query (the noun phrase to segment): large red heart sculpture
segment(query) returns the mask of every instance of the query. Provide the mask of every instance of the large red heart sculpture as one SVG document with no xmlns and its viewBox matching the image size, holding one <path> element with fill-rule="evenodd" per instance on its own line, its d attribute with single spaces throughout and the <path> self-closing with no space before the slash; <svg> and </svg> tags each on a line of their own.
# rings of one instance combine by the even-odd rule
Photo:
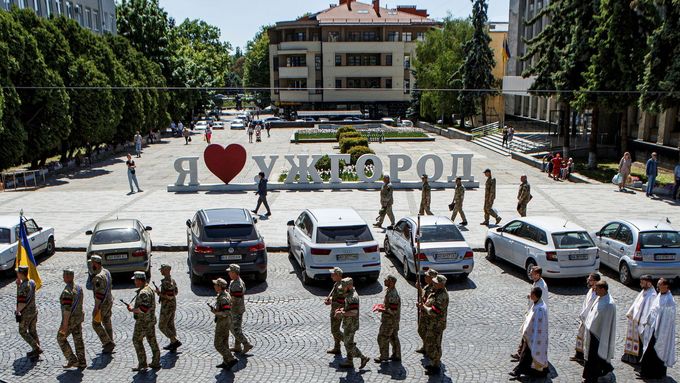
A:
<svg viewBox="0 0 680 383">
<path fill-rule="evenodd" d="M 231 144 L 224 148 L 218 144 L 209 144 L 204 151 L 204 161 L 209 170 L 226 184 L 233 180 L 241 171 L 244 167 L 246 162 L 246 151 L 244 147 L 238 144 Z"/>
</svg>

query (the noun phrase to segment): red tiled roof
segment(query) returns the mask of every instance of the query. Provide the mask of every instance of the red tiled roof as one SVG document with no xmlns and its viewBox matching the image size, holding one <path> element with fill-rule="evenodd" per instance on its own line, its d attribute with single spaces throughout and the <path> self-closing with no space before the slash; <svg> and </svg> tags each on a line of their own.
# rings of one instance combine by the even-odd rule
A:
<svg viewBox="0 0 680 383">
<path fill-rule="evenodd" d="M 329 8 L 317 14 L 316 17 L 320 24 L 345 24 L 350 23 L 373 24 L 371 23 L 382 24 L 397 23 L 401 24 L 420 23 L 435 23 L 435 21 L 425 16 L 396 9 L 379 8 L 380 14 L 378 15 L 374 9 L 372 4 L 368 4 L 352 1 L 350 10 L 345 2 L 340 5 Z"/>
</svg>

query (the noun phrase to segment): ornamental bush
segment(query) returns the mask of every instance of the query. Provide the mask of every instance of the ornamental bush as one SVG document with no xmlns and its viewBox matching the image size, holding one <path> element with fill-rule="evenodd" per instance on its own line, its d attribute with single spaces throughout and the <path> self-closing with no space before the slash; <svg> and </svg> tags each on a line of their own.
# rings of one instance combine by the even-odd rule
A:
<svg viewBox="0 0 680 383">
<path fill-rule="evenodd" d="M 325 155 L 316 163 L 315 168 L 319 171 L 327 171 L 331 169 L 331 163 L 329 155 Z"/>
<path fill-rule="evenodd" d="M 351 148 L 357 146 L 361 146 L 368 147 L 368 139 L 364 137 L 358 137 L 354 138 L 344 138 L 339 141 L 340 152 L 344 154 L 349 152 Z"/>
<path fill-rule="evenodd" d="M 350 126 L 344 126 L 339 128 L 338 128 L 336 132 L 336 140 L 338 141 L 340 140 L 340 136 L 342 133 L 349 132 L 357 132 L 357 131 L 354 127 Z"/>
<path fill-rule="evenodd" d="M 362 137 L 362 134 L 357 131 L 347 131 L 349 132 L 344 132 L 339 135 L 339 137 L 338 141 L 339 141 L 345 138 L 358 138 Z"/>
<path fill-rule="evenodd" d="M 351 158 L 351 164 L 356 165 L 357 160 L 363 155 L 368 154 L 374 154 L 376 153 L 367 146 L 354 146 L 349 150 L 348 154 L 350 154 Z M 367 165 L 373 164 L 372 163 L 372 161 L 367 161 Z"/>
</svg>

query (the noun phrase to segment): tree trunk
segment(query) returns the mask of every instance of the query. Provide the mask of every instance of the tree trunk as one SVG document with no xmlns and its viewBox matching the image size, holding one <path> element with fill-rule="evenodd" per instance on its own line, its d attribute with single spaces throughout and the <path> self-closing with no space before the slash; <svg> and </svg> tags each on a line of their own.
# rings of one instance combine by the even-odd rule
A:
<svg viewBox="0 0 680 383">
<path fill-rule="evenodd" d="M 482 126 L 486 126 L 487 124 L 486 105 L 486 97 L 484 96 L 482 96 L 480 101 L 481 101 L 482 122 Z"/>
<path fill-rule="evenodd" d="M 578 112 L 576 111 L 572 111 L 571 116 L 571 127 L 572 125 L 571 134 L 574 136 L 578 135 L 577 134 L 577 120 Z"/>
<path fill-rule="evenodd" d="M 596 106 L 592 108 L 592 114 L 591 131 L 589 139 L 589 154 L 587 167 L 590 169 L 595 169 L 597 166 L 598 131 L 599 129 L 599 108 Z"/>
<path fill-rule="evenodd" d="M 565 106 L 564 114 L 560 113 L 561 130 L 563 137 L 563 155 L 562 153 L 563 158 L 567 159 L 569 158 L 570 144 L 570 126 L 569 121 L 570 121 L 569 117 L 571 113 L 571 107 L 567 102 Z"/>
<path fill-rule="evenodd" d="M 619 156 L 628 151 L 628 111 L 627 109 L 621 112 L 620 121 L 620 141 L 619 150 L 620 148 Z"/>
</svg>

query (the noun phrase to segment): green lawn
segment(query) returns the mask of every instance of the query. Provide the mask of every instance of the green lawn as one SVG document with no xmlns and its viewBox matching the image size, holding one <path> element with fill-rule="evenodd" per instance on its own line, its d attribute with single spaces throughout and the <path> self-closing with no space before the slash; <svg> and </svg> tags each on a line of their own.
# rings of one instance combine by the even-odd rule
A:
<svg viewBox="0 0 680 383">
<path fill-rule="evenodd" d="M 585 163 L 576 163 L 575 171 L 587 177 L 597 180 L 601 182 L 610 183 L 612 179 L 618 172 L 618 162 L 606 162 L 602 163 L 599 163 L 597 169 L 587 169 Z M 659 169 L 659 174 L 656 180 L 657 184 L 663 185 L 674 184 L 674 176 L 672 171 L 663 169 Z M 635 162 L 632 167 L 631 176 L 638 177 L 643 183 L 647 181 L 647 178 L 645 174 L 645 163 Z"/>
<path fill-rule="evenodd" d="M 420 132 L 411 132 L 391 131 L 387 131 L 383 134 L 385 138 L 423 138 L 428 137 L 426 133 Z M 318 132 L 313 132 L 307 133 L 303 131 L 298 131 L 297 133 L 299 139 L 335 139 L 335 132 L 322 133 Z"/>
</svg>

